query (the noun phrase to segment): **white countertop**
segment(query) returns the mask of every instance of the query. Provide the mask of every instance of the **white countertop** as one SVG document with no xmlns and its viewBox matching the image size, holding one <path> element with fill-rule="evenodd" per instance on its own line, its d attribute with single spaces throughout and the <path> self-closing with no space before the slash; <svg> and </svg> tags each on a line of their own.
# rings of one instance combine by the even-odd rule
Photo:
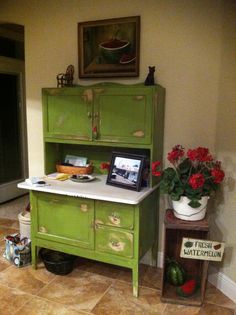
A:
<svg viewBox="0 0 236 315">
<path fill-rule="evenodd" d="M 140 192 L 113 186 L 106 184 L 107 175 L 95 175 L 96 177 L 94 181 L 84 183 L 80 183 L 69 180 L 62 181 L 44 178 L 43 179 L 48 185 L 42 187 L 38 187 L 31 185 L 26 182 L 19 183 L 17 186 L 19 188 L 49 193 L 59 194 L 68 196 L 84 198 L 116 202 L 130 204 L 138 204 L 148 195 L 158 187 L 148 188 L 142 188 Z"/>
</svg>

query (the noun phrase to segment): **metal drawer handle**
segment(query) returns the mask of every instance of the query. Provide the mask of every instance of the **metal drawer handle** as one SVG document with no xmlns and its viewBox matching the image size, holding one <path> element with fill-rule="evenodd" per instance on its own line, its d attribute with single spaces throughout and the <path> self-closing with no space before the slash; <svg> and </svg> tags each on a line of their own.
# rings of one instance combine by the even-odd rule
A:
<svg viewBox="0 0 236 315">
<path fill-rule="evenodd" d="M 41 226 L 40 228 L 39 226 L 39 232 L 43 233 L 47 233 L 47 229 L 45 227 Z"/>
<path fill-rule="evenodd" d="M 115 225 L 120 225 L 121 221 L 120 216 L 118 214 L 114 213 L 113 213 L 109 216 L 109 220 Z"/>
</svg>

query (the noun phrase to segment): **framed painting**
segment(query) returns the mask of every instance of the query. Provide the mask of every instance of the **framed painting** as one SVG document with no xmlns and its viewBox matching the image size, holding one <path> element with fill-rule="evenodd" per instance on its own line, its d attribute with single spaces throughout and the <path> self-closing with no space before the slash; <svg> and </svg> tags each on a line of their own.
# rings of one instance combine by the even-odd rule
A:
<svg viewBox="0 0 236 315">
<path fill-rule="evenodd" d="M 145 157 L 140 155 L 124 153 L 117 152 L 113 152 L 112 155 L 109 171 L 107 178 L 107 184 L 124 188 L 140 191 L 141 187 L 142 179 L 142 175 L 145 161 Z"/>
<path fill-rule="evenodd" d="M 140 16 L 134 16 L 132 17 L 127 17 L 110 19 L 95 21 L 78 23 L 78 52 L 79 78 L 131 77 L 139 76 L 139 58 L 140 36 Z"/>
</svg>

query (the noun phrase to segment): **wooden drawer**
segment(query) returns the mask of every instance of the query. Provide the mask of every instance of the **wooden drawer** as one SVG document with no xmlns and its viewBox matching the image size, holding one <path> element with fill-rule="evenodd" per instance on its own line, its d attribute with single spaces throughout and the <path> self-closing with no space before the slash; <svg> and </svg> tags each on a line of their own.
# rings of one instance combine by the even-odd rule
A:
<svg viewBox="0 0 236 315">
<path fill-rule="evenodd" d="M 120 256 L 131 258 L 133 257 L 133 234 L 129 232 L 120 231 L 119 229 L 104 227 L 106 226 L 97 225 L 96 230 L 95 236 L 96 238 L 95 244 L 96 251 L 103 252 Z"/>
<path fill-rule="evenodd" d="M 95 219 L 97 224 L 101 224 L 111 226 L 120 227 L 128 229 L 133 229 L 134 227 L 134 207 L 135 206 L 118 203 L 109 202 L 101 201 L 96 201 L 95 204 Z"/>
</svg>

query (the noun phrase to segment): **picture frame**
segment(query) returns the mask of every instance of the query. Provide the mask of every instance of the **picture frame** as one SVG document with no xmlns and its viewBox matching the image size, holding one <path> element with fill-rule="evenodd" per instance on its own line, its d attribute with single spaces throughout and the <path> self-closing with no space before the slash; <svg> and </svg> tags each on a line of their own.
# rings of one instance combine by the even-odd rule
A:
<svg viewBox="0 0 236 315">
<path fill-rule="evenodd" d="M 142 176 L 145 163 L 145 156 L 134 154 L 119 152 L 112 152 L 112 156 L 111 159 L 109 172 L 107 178 L 107 184 L 133 190 L 140 191 L 141 187 L 142 180 Z"/>
<path fill-rule="evenodd" d="M 139 76 L 140 40 L 140 16 L 133 16 L 131 17 L 127 17 L 85 22 L 78 23 L 78 54 L 79 74 L 79 78 L 97 78 L 120 77 L 134 77 Z"/>
</svg>

